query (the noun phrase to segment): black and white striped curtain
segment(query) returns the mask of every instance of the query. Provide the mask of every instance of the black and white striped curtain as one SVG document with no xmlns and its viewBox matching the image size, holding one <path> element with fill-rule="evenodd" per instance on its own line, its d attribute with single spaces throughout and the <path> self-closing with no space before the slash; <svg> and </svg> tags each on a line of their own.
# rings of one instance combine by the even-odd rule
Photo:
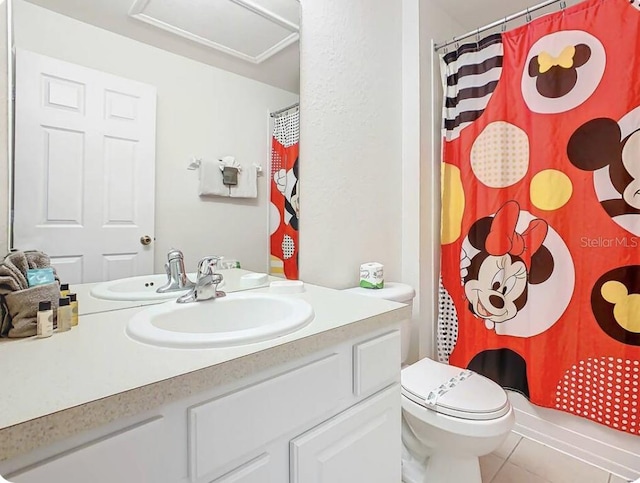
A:
<svg viewBox="0 0 640 483">
<path fill-rule="evenodd" d="M 479 118 L 482 114 L 495 90 L 501 75 L 503 60 L 503 50 L 502 35 L 498 33 L 484 38 L 475 43 L 465 44 L 441 57 L 441 69 L 443 85 L 445 96 L 443 118 L 443 130 L 445 139 L 449 141 L 457 138 L 461 130 Z"/>
</svg>

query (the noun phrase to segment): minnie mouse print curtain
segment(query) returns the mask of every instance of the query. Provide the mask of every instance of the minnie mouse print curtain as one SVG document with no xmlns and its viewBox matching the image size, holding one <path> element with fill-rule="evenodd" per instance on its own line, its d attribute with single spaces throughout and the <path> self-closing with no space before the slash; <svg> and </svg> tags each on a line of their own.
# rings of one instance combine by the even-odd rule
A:
<svg viewBox="0 0 640 483">
<path fill-rule="evenodd" d="M 299 110 L 297 108 L 279 114 L 275 117 L 272 141 L 271 162 L 270 213 L 270 275 L 283 276 L 288 279 L 298 279 L 298 230 L 299 212 L 298 169 L 299 137 Z"/>
<path fill-rule="evenodd" d="M 629 433 L 640 434 L 639 393 L 640 385 L 640 105 L 639 6 L 626 0 L 590 0 L 540 18 L 510 32 L 492 35 L 442 55 L 441 62 L 445 97 L 443 127 L 441 277 L 437 346 L 440 360 L 471 369 L 527 396 L 533 404 L 565 411 Z"/>
</svg>

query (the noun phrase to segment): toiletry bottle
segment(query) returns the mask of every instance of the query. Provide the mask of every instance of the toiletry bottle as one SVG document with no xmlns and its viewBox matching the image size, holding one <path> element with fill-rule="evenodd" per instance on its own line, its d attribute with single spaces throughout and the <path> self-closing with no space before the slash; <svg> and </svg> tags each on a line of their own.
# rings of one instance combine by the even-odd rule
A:
<svg viewBox="0 0 640 483">
<path fill-rule="evenodd" d="M 57 312 L 57 328 L 58 332 L 64 332 L 70 330 L 71 326 L 71 309 L 69 297 L 59 298 L 59 306 Z"/>
<path fill-rule="evenodd" d="M 77 326 L 78 324 L 78 307 L 77 294 L 73 293 L 70 293 L 69 295 L 71 310 L 71 327 Z"/>
<path fill-rule="evenodd" d="M 70 292 L 69 288 L 69 284 L 61 284 L 60 289 L 60 296 L 61 298 L 68 297 Z"/>
<path fill-rule="evenodd" d="M 53 312 L 50 301 L 43 301 L 39 303 L 39 307 L 36 320 L 37 330 L 36 334 L 37 338 L 44 338 L 49 337 L 53 335 Z"/>
</svg>

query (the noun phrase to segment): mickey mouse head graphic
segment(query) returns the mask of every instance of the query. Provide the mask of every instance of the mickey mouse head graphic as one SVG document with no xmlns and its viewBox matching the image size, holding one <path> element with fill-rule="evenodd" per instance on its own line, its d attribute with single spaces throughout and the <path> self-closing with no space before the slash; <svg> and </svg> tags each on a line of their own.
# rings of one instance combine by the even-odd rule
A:
<svg viewBox="0 0 640 483">
<path fill-rule="evenodd" d="M 573 133 L 567 145 L 567 154 L 571 163 L 579 169 L 594 172 L 594 185 L 601 205 L 610 217 L 621 226 L 636 235 L 640 235 L 640 164 L 640 126 L 631 127 L 631 132 L 625 135 L 619 123 L 610 118 L 598 118 L 586 122 Z"/>
<path fill-rule="evenodd" d="M 602 330 L 610 337 L 627 345 L 640 346 L 640 265 L 631 265 L 614 269 L 601 276 L 594 285 L 591 295 L 591 306 L 595 319 Z"/>
<path fill-rule="evenodd" d="M 514 318 L 527 302 L 529 284 L 540 284 L 549 279 L 554 268 L 554 262 L 552 254 L 543 244 L 548 232 L 548 225 L 544 220 L 536 219 L 531 221 L 521 234 L 515 229 L 520 213 L 520 207 L 516 201 L 508 201 L 498 211 L 494 217 L 485 217 L 478 220 L 471 227 L 468 238 L 471 245 L 479 251 L 472 259 L 463 282 L 469 309 L 475 316 L 494 323 L 501 323 Z"/>
<path fill-rule="evenodd" d="M 529 63 L 528 75 L 533 78 L 536 78 L 536 87 L 541 96 L 548 98 L 559 98 L 565 96 L 575 87 L 578 80 L 578 75 L 577 68 L 581 67 L 587 63 L 591 56 L 591 50 L 587 44 L 580 44 L 575 46 L 569 45 L 562 50 L 559 56 L 555 57 L 544 51 L 533 57 Z"/>
</svg>

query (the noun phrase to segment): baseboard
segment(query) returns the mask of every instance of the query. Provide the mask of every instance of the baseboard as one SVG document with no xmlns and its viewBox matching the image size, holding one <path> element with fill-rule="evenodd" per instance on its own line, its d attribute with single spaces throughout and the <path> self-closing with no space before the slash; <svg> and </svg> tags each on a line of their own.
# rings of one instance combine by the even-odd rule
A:
<svg viewBox="0 0 640 483">
<path fill-rule="evenodd" d="M 509 398 L 515 410 L 516 418 L 514 432 L 548 446 L 628 480 L 634 480 L 640 477 L 640 437 L 612 429 L 586 419 L 552 409 L 542 408 L 532 405 L 520 394 L 509 392 Z"/>
</svg>

